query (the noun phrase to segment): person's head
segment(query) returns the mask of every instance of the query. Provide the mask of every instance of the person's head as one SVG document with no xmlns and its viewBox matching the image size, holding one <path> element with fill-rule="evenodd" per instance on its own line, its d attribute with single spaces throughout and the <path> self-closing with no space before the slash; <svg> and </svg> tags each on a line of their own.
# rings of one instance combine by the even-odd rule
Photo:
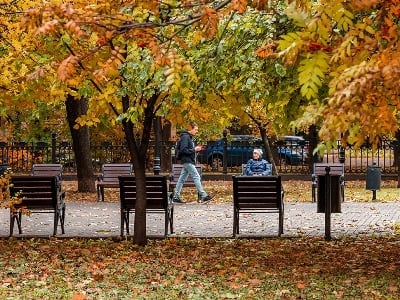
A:
<svg viewBox="0 0 400 300">
<path fill-rule="evenodd" d="M 253 159 L 259 159 L 262 157 L 263 151 L 261 149 L 257 149 L 257 148 L 253 150 Z"/>
<path fill-rule="evenodd" d="M 192 135 L 192 136 L 197 134 L 198 132 L 198 124 L 195 122 L 190 122 L 190 129 L 188 131 L 189 134 Z"/>
</svg>

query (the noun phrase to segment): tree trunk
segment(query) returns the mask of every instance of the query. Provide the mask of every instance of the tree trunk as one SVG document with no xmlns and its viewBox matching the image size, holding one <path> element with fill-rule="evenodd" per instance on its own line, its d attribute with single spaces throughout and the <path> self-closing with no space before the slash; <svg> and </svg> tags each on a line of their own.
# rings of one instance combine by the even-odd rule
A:
<svg viewBox="0 0 400 300">
<path fill-rule="evenodd" d="M 67 119 L 71 133 L 73 149 L 75 156 L 75 160 L 77 168 L 78 192 L 95 192 L 95 183 L 90 147 L 90 139 L 89 128 L 86 126 L 79 127 L 79 129 L 74 129 L 75 124 L 78 117 L 87 113 L 88 103 L 86 99 L 77 99 L 71 95 L 67 95 L 66 104 Z"/>
<path fill-rule="evenodd" d="M 276 175 L 278 174 L 274 158 L 273 157 L 272 149 L 271 149 L 267 134 L 267 132 L 265 128 L 261 126 L 259 126 L 260 135 L 261 135 L 266 152 L 266 157 L 268 161 L 272 164 L 272 175 Z"/>
<path fill-rule="evenodd" d="M 127 144 L 133 165 L 136 178 L 136 186 L 137 190 L 136 199 L 134 227 L 134 243 L 138 245 L 142 246 L 147 244 L 146 225 L 146 186 L 145 173 L 146 155 L 148 150 L 154 116 L 154 112 L 153 112 L 158 95 L 154 95 L 149 101 L 145 110 L 143 123 L 141 124 L 142 128 L 141 136 L 135 136 L 133 123 L 129 120 L 123 121 L 123 126 Z M 129 107 L 129 97 L 123 97 L 122 100 L 123 111 L 126 112 Z"/>
</svg>

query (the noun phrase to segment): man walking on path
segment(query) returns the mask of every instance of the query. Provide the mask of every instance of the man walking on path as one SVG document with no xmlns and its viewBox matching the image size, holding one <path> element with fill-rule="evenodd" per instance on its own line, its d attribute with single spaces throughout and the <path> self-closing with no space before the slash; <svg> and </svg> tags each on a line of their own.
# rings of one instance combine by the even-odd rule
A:
<svg viewBox="0 0 400 300">
<path fill-rule="evenodd" d="M 202 185 L 200 176 L 196 168 L 195 164 L 195 160 L 196 152 L 200 151 L 202 147 L 194 145 L 193 136 L 198 133 L 198 125 L 194 122 L 190 122 L 191 129 L 189 130 L 183 131 L 180 136 L 179 149 L 177 149 L 183 166 L 181 173 L 177 182 L 176 188 L 172 198 L 174 203 L 186 203 L 179 198 L 181 190 L 185 181 L 186 181 L 189 175 L 192 176 L 194 183 L 199 194 L 200 198 L 198 202 L 204 204 L 212 200 L 214 197 L 207 194 L 204 190 Z"/>
</svg>

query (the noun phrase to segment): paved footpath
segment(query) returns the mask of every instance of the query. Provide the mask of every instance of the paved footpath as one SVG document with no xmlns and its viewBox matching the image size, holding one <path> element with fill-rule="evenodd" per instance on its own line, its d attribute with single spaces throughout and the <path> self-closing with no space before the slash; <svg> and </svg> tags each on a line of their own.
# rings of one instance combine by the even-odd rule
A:
<svg viewBox="0 0 400 300">
<path fill-rule="evenodd" d="M 342 207 L 342 213 L 334 213 L 331 217 L 331 234 L 332 238 L 343 236 L 394 234 L 394 224 L 400 225 L 400 202 L 382 203 L 371 202 L 367 203 L 343 202 Z M 118 202 L 78 202 L 66 201 L 65 235 L 61 235 L 61 231 L 59 227 L 57 237 L 74 237 L 97 238 L 118 237 L 120 233 L 120 211 Z M 175 205 L 174 222 L 174 237 L 232 237 L 233 217 L 233 208 L 231 203 L 217 204 L 212 202 L 206 205 L 192 203 Z M 325 237 L 325 214 L 317 212 L 316 203 L 307 203 L 285 202 L 284 237 L 317 236 Z M 272 237 L 277 236 L 278 228 L 278 214 L 241 214 L 240 221 L 240 237 L 257 237 L 261 236 Z M 35 213 L 30 216 L 23 216 L 22 221 L 23 234 L 19 236 L 17 228 L 14 228 L 14 236 L 33 237 L 49 237 L 52 233 L 53 223 L 52 214 Z M 147 214 L 147 231 L 149 238 L 162 236 L 164 229 L 164 214 Z M 5 209 L 0 209 L 0 237 L 7 237 L 9 233 L 9 212 Z M 131 233 L 133 233 L 133 214 L 131 220 Z"/>
</svg>

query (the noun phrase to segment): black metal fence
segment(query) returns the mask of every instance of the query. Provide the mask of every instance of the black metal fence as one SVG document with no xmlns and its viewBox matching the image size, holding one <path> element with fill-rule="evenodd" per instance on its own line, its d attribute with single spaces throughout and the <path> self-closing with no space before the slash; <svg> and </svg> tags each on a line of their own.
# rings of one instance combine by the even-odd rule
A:
<svg viewBox="0 0 400 300">
<path fill-rule="evenodd" d="M 76 165 L 71 143 L 66 141 L 59 142 L 53 139 L 51 143 L 39 142 L 35 143 L 19 142 L 8 143 L 0 142 L 0 157 L 2 164 L 8 164 L 15 173 L 30 173 L 33 163 L 63 163 L 65 173 L 76 173 Z M 398 142 L 390 140 L 384 140 L 376 151 L 366 147 L 356 150 L 350 147 L 334 149 L 317 160 L 325 162 L 345 162 L 346 173 L 365 174 L 368 166 L 374 163 L 381 168 L 383 174 L 396 174 L 398 169 Z M 273 147 L 273 153 L 279 174 L 311 174 L 309 153 L 307 145 L 282 145 Z M 240 173 L 242 163 L 246 163 L 251 156 L 253 145 L 236 145 L 231 148 L 228 142 L 226 162 L 219 152 L 201 161 L 204 172 L 223 173 Z M 105 142 L 99 145 L 91 145 L 91 152 L 93 165 L 96 172 L 100 172 L 101 165 L 105 163 L 114 163 L 131 161 L 125 143 L 114 144 Z M 175 160 L 174 142 L 161 142 L 157 145 L 159 151 L 161 172 L 169 172 Z M 149 172 L 153 171 L 154 163 L 155 143 L 151 141 L 146 163 L 146 168 Z"/>
</svg>

